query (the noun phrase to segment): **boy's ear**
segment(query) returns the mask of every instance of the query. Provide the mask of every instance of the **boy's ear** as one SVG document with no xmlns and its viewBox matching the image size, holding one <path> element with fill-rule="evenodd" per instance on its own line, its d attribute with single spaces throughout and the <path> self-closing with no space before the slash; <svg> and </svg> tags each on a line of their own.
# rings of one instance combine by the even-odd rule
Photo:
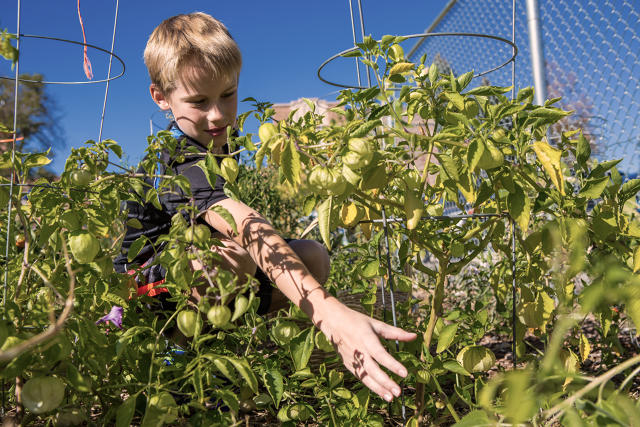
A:
<svg viewBox="0 0 640 427">
<path fill-rule="evenodd" d="M 150 93 L 153 100 L 158 106 L 162 110 L 167 110 L 171 108 L 164 94 L 153 82 L 150 86 Z"/>
</svg>

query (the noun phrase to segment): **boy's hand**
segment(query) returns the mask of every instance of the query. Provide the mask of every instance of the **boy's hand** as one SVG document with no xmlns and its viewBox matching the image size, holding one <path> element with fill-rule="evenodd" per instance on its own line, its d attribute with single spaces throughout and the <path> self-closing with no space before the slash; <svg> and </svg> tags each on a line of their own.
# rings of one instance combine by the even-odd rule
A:
<svg viewBox="0 0 640 427">
<path fill-rule="evenodd" d="M 391 340 L 410 341 L 416 338 L 416 334 L 398 328 L 369 317 L 349 308 L 336 300 L 327 316 L 323 316 L 319 312 L 313 321 L 331 341 L 342 358 L 345 365 L 363 384 L 387 401 L 391 401 L 395 397 L 400 396 L 400 387 L 381 369 L 380 364 L 397 375 L 404 378 L 407 374 L 407 369 L 387 352 L 380 342 L 379 337 Z"/>
</svg>

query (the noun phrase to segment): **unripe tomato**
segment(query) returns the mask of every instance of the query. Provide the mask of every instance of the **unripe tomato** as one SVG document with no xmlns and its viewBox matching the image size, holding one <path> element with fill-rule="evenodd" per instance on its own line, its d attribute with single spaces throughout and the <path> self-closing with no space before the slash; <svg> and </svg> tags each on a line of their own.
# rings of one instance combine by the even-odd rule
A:
<svg viewBox="0 0 640 427">
<path fill-rule="evenodd" d="M 77 187 L 86 187 L 91 181 L 93 177 L 91 173 L 87 169 L 81 168 L 82 169 L 77 169 L 71 172 L 69 176 L 71 185 Z"/>
<path fill-rule="evenodd" d="M 328 169 L 324 167 L 320 166 L 314 167 L 309 176 L 308 181 L 309 184 L 314 191 L 321 194 L 326 194 L 328 186 L 331 184 L 332 177 Z"/>
<path fill-rule="evenodd" d="M 329 194 L 336 195 L 340 195 L 344 193 L 346 189 L 346 181 L 341 172 L 337 170 L 332 169 L 328 171 L 330 176 L 330 181 L 327 187 Z"/>
<path fill-rule="evenodd" d="M 371 162 L 372 154 L 367 155 L 363 155 L 353 151 L 349 151 L 343 156 L 342 160 L 344 165 L 348 166 L 351 170 L 358 170 L 366 166 Z"/>
<path fill-rule="evenodd" d="M 289 406 L 287 411 L 287 415 L 291 420 L 304 421 L 308 419 L 312 416 L 311 410 L 303 403 L 296 403 Z"/>
<path fill-rule="evenodd" d="M 84 424 L 87 420 L 85 413 L 79 409 L 75 408 L 71 408 L 57 413 L 55 419 L 55 423 L 56 427 L 60 427 L 77 426 Z"/>
<path fill-rule="evenodd" d="M 478 167 L 486 170 L 493 169 L 501 166 L 504 162 L 504 156 L 502 152 L 491 142 L 488 140 L 485 141 L 483 154 L 478 162 Z"/>
<path fill-rule="evenodd" d="M 372 157 L 374 151 L 371 145 L 370 141 L 362 138 L 351 138 L 348 143 L 349 152 L 352 151 L 362 155 L 371 155 Z"/>
<path fill-rule="evenodd" d="M 192 337 L 196 332 L 200 325 L 199 324 L 200 321 L 199 316 L 195 311 L 186 309 L 177 314 L 177 325 L 180 331 L 187 337 Z"/>
<path fill-rule="evenodd" d="M 277 134 L 277 130 L 274 124 L 269 122 L 263 124 L 259 127 L 258 134 L 259 138 L 262 143 L 265 143 L 269 141 L 273 136 Z"/>
<path fill-rule="evenodd" d="M 236 160 L 230 157 L 226 157 L 222 159 L 220 167 L 222 176 L 226 181 L 231 183 L 235 182 L 239 172 L 239 168 L 238 164 Z"/>
<path fill-rule="evenodd" d="M 196 224 L 186 229 L 185 235 L 185 239 L 188 243 L 192 243 L 198 245 L 203 245 L 210 241 L 211 236 L 211 232 L 208 226 L 201 224 Z"/>
<path fill-rule="evenodd" d="M 450 252 L 451 256 L 456 257 L 461 257 L 463 256 L 465 252 L 465 248 L 464 244 L 458 241 L 454 241 L 453 243 L 452 241 L 450 248 Z"/>
<path fill-rule="evenodd" d="M 283 345 L 289 343 L 300 331 L 299 327 L 295 323 L 291 322 L 281 322 L 274 327 L 272 331 L 273 336 L 277 343 Z"/>
<path fill-rule="evenodd" d="M 210 323 L 215 327 L 222 327 L 226 325 L 229 321 L 231 317 L 231 312 L 229 308 L 225 305 L 216 305 L 211 307 L 207 313 L 207 317 Z"/>
<path fill-rule="evenodd" d="M 92 234 L 87 231 L 80 231 L 73 234 L 69 239 L 69 244 L 72 254 L 76 261 L 82 264 L 91 263 L 100 250 L 100 245 L 98 239 L 93 236 Z"/>
<path fill-rule="evenodd" d="M 52 410 L 58 407 L 63 401 L 65 389 L 65 385 L 63 381 L 58 378 L 49 376 L 37 377 L 32 378 L 25 383 L 22 392 L 22 397 L 23 405 L 32 412 L 36 414 L 41 414 Z"/>
</svg>

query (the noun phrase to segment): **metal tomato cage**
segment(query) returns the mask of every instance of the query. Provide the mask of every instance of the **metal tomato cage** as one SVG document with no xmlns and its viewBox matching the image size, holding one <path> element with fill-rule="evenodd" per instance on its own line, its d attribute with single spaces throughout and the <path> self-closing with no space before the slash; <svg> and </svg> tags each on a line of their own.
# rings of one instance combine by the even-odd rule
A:
<svg viewBox="0 0 640 427">
<path fill-rule="evenodd" d="M 17 0 L 17 23 L 15 37 L 17 50 L 20 51 L 20 42 L 22 38 L 28 38 L 80 45 L 100 51 L 109 55 L 107 76 L 102 79 L 79 81 L 37 81 L 19 78 L 20 64 L 20 58 L 16 59 L 14 77 L 0 76 L 0 79 L 15 81 L 14 92 L 14 105 L 13 128 L 14 132 L 11 144 L 11 156 L 10 183 L 0 185 L 9 187 L 9 195 L 7 221 L 4 272 L 2 301 L 3 307 L 3 317 L 6 309 L 8 278 L 8 270 L 11 222 L 12 197 L 14 188 L 22 186 L 34 188 L 43 187 L 60 190 L 52 185 L 43 185 L 23 184 L 14 182 L 15 176 L 13 165 L 15 158 L 15 152 L 16 142 L 20 139 L 15 131 L 17 127 L 17 115 L 19 99 L 19 87 L 20 83 L 36 82 L 41 84 L 74 85 L 105 83 L 105 91 L 103 105 L 101 114 L 98 141 L 102 141 L 102 134 L 106 107 L 109 91 L 109 82 L 123 76 L 125 72 L 125 63 L 114 51 L 115 39 L 119 7 L 119 0 L 115 0 L 115 12 L 111 48 L 108 50 L 88 43 L 48 36 L 23 34 L 20 32 L 21 24 L 21 0 Z M 1 385 L 2 403 L 0 410 L 0 417 L 5 415 L 6 394 L 5 389 L 6 384 L 4 378 Z M 114 58 L 119 62 L 122 68 L 119 74 L 112 76 L 112 63 Z"/>
<path fill-rule="evenodd" d="M 511 99 L 515 99 L 515 76 L 516 58 L 518 50 L 515 41 L 516 0 L 512 0 L 512 25 L 511 40 L 488 34 L 461 32 L 451 32 L 435 33 L 431 31 L 457 1 L 450 0 L 449 4 L 437 18 L 432 26 L 425 33 L 402 36 L 408 39 L 415 38 L 425 39 L 431 37 L 467 37 L 494 40 L 511 47 L 511 56 L 502 63 L 475 74 L 473 78 L 489 74 L 511 64 Z M 422 216 L 420 221 L 445 221 L 469 219 L 487 219 L 491 217 L 500 217 L 508 219 L 510 226 L 510 239 L 512 275 L 512 309 L 511 313 L 512 331 L 512 356 L 513 368 L 517 368 L 516 345 L 516 323 L 517 319 L 516 308 L 517 294 L 516 271 L 516 226 L 514 220 L 505 213 L 479 214 L 463 214 L 451 212 L 447 214 L 438 216 Z M 536 100 L 537 104 L 543 104 L 546 97 L 546 83 L 544 79 L 542 46 L 539 21 L 537 0 L 527 0 L 527 11 L 529 19 L 530 42 L 532 46 L 532 58 L 536 91 Z M 397 327 L 397 322 L 394 291 L 394 279 L 392 265 L 392 256 L 389 241 L 389 225 L 395 223 L 403 223 L 405 218 L 387 217 L 384 205 L 381 213 L 382 219 L 360 221 L 360 223 L 378 223 L 382 225 L 384 231 L 385 259 L 388 279 L 385 284 L 385 276 L 381 277 L 382 293 L 382 313 L 386 318 L 386 304 L 385 293 L 388 288 L 393 325 Z M 330 57 L 320 65 L 317 71 L 317 75 L 320 80 L 330 85 L 342 88 L 353 89 L 369 89 L 372 85 L 370 71 L 371 67 L 367 66 L 367 82 L 366 86 L 362 84 L 359 58 L 355 58 L 357 85 L 338 83 L 327 80 L 321 73 L 328 64 L 339 58 L 343 58 L 347 54 L 358 50 L 353 2 L 349 0 L 349 7 L 352 33 L 354 47 L 345 50 Z M 363 41 L 366 34 L 362 6 L 362 0 L 357 0 L 360 36 Z M 404 388 L 402 388 L 401 403 L 402 416 L 406 421 L 406 409 L 404 403 Z M 378 245 L 378 256 L 381 263 L 381 251 Z M 399 342 L 395 341 L 397 351 L 399 351 Z"/>
</svg>

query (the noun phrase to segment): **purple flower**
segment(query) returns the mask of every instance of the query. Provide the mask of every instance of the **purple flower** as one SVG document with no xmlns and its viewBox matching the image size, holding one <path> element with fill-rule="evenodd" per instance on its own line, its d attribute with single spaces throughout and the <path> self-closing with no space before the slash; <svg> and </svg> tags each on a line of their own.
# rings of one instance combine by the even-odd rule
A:
<svg viewBox="0 0 640 427">
<path fill-rule="evenodd" d="M 119 306 L 113 306 L 108 314 L 100 318 L 96 323 L 97 324 L 104 322 L 107 323 L 110 321 L 116 326 L 122 330 L 122 322 L 123 308 Z"/>
</svg>

